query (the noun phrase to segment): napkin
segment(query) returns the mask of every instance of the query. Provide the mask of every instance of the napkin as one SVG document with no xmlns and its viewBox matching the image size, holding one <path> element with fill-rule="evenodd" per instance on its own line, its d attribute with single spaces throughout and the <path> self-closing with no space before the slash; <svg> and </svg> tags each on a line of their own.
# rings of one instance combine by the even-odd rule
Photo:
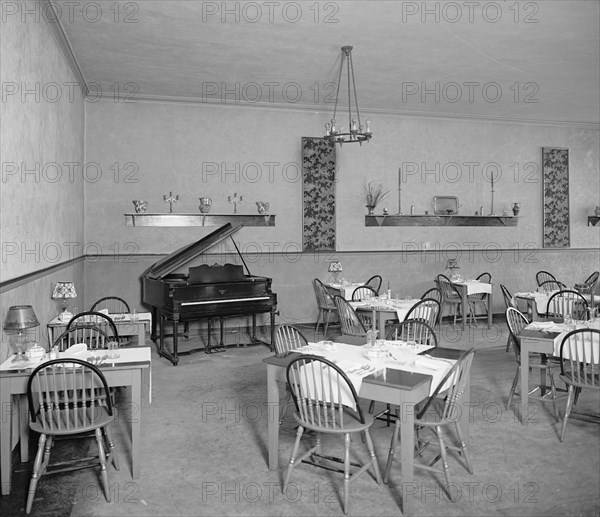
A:
<svg viewBox="0 0 600 517">
<path fill-rule="evenodd" d="M 87 344 L 85 343 L 77 343 L 64 350 L 63 354 L 68 357 L 71 356 L 75 356 L 80 355 L 85 352 L 87 351 Z"/>
</svg>

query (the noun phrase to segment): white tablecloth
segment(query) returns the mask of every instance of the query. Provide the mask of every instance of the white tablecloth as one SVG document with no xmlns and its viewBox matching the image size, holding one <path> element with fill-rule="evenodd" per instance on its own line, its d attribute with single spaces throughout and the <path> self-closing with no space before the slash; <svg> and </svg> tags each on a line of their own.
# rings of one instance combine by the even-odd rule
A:
<svg viewBox="0 0 600 517">
<path fill-rule="evenodd" d="M 453 283 L 458 286 L 466 286 L 467 290 L 467 295 L 470 295 L 482 293 L 491 294 L 492 292 L 492 284 L 486 282 L 482 282 L 475 280 L 466 280 L 461 282 L 455 281 Z"/>
<path fill-rule="evenodd" d="M 329 283 L 324 285 L 337 290 L 340 291 L 342 297 L 347 300 L 352 300 L 352 295 L 355 289 L 364 285 L 360 283 L 340 284 Z"/>
<path fill-rule="evenodd" d="M 357 393 L 360 391 L 363 378 L 388 368 L 395 369 L 432 376 L 430 395 L 434 392 L 438 385 L 455 362 L 451 360 L 427 357 L 419 354 L 433 347 L 418 345 L 416 349 L 410 348 L 402 341 L 386 341 L 380 340 L 381 348 L 387 349 L 390 353 L 387 357 L 376 359 L 369 358 L 366 354 L 367 345 L 358 346 L 341 343 L 334 343 L 335 349 L 327 351 L 323 350 L 322 342 L 316 343 L 309 343 L 308 347 L 298 348 L 296 352 L 322 356 L 335 363 L 347 374 Z M 350 392 L 342 394 L 342 403 L 353 407 Z M 355 368 L 368 365 L 368 369 L 356 372 Z"/>
</svg>

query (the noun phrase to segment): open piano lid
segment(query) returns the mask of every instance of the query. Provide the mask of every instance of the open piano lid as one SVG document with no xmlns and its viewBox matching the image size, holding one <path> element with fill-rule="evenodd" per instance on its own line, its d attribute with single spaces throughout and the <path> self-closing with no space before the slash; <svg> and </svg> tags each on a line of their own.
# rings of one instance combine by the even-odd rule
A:
<svg viewBox="0 0 600 517">
<path fill-rule="evenodd" d="M 185 246 L 168 255 L 151 266 L 145 271 L 143 276 L 154 279 L 161 279 L 168 275 L 181 266 L 189 262 L 195 257 L 204 253 L 238 231 L 244 225 L 239 225 L 232 227 L 231 223 L 228 223 L 196 242 Z"/>
</svg>

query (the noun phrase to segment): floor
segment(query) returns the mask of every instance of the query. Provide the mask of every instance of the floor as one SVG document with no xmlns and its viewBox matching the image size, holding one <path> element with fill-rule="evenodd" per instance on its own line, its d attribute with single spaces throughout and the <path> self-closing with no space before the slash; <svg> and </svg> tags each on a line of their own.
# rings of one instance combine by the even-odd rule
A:
<svg viewBox="0 0 600 517">
<path fill-rule="evenodd" d="M 343 516 L 338 495 L 342 475 L 304 465 L 296 469 L 289 489 L 283 494 L 280 486 L 294 437 L 292 420 L 284 421 L 281 435 L 279 472 L 267 470 L 266 433 L 268 410 L 266 402 L 266 368 L 261 360 L 271 354 L 266 346 L 227 348 L 224 353 L 183 355 L 177 367 L 153 354 L 151 406 L 146 399 L 140 413 L 142 420 L 142 467 L 140 480 L 132 480 L 129 472 L 127 420 L 139 412 L 128 404 L 126 391 L 121 393 L 120 414 L 115 429 L 120 449 L 121 471 L 109 470 L 112 503 L 104 500 L 96 472 L 88 470 L 41 479 L 31 516 L 170 516 L 174 515 L 227 516 Z M 560 425 L 554 420 L 550 403 L 535 403 L 529 412 L 533 422 L 523 427 L 512 409 L 505 409 L 508 392 L 516 369 L 513 352 L 506 352 L 506 323 L 498 320 L 490 330 L 480 325 L 462 332 L 445 323 L 438 332 L 442 346 L 478 349 L 473 363 L 471 389 L 472 415 L 470 447 L 475 474 L 469 475 L 455 459 L 449 460 L 456 502 L 450 502 L 434 474 L 418 470 L 415 479 L 415 514 L 421 516 L 521 516 L 600 516 L 600 428 L 596 424 L 575 420 L 569 423 L 564 444 L 558 441 Z M 349 515 L 387 516 L 401 514 L 400 480 L 396 470 L 389 485 L 379 485 L 366 473 L 351 488 Z M 30 465 L 16 462 L 14 494 L 0 498 L 1 515 L 23 515 Z M 384 467 L 392 431 L 385 422 L 377 421 L 372 430 L 380 467 Z M 600 396 L 584 393 L 578 402 L 579 410 L 600 411 Z M 358 437 L 352 442 L 359 458 L 363 453 L 364 445 Z M 304 329 L 309 340 L 316 339 L 312 327 Z M 190 348 L 198 347 L 198 337 L 189 339 Z M 326 441 L 325 446 L 339 448 L 339 442 Z"/>
</svg>

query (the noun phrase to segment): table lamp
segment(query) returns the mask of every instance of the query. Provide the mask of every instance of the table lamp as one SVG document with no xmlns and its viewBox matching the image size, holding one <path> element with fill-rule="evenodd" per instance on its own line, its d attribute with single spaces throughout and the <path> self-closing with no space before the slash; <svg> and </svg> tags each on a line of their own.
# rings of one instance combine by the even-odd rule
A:
<svg viewBox="0 0 600 517">
<path fill-rule="evenodd" d="M 58 318 L 63 322 L 68 322 L 73 316 L 73 314 L 67 311 L 68 305 L 68 300 L 76 298 L 77 296 L 73 282 L 57 282 L 52 293 L 52 299 L 59 300 L 62 311 Z"/>
<path fill-rule="evenodd" d="M 329 263 L 328 272 L 332 273 L 330 283 L 340 284 L 342 280 L 341 274 L 343 270 L 342 263 L 338 260 Z"/>
<path fill-rule="evenodd" d="M 23 331 L 40 325 L 40 324 L 31 305 L 19 305 L 9 307 L 7 316 L 4 322 L 4 330 L 9 331 L 18 331 L 18 337 L 16 342 L 14 342 L 17 349 L 17 355 L 13 361 L 14 362 L 28 361 L 24 354 L 26 343 L 23 339 Z"/>
</svg>

